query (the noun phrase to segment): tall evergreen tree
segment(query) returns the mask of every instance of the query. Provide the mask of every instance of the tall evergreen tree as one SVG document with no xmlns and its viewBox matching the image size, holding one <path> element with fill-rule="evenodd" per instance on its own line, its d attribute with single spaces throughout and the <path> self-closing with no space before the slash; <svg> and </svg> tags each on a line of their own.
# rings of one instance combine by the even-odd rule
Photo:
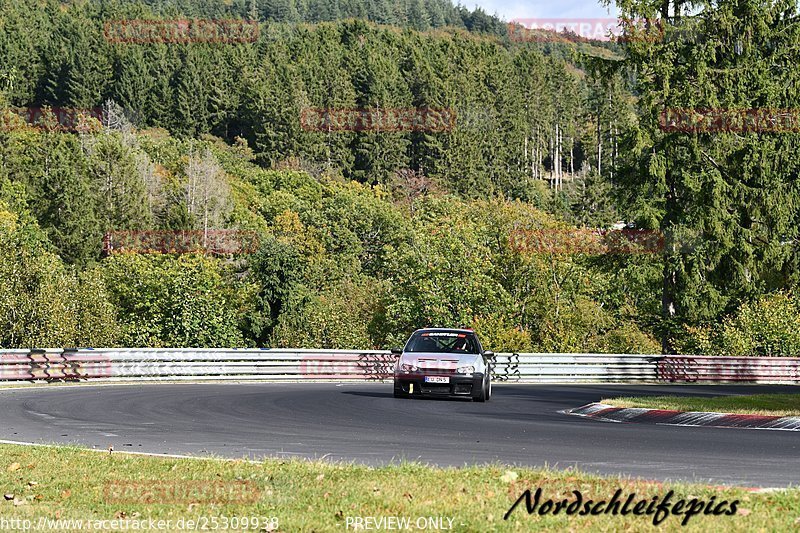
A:
<svg viewBox="0 0 800 533">
<path fill-rule="evenodd" d="M 798 43 L 797 7 L 794 1 L 762 0 L 750 3 L 732 1 L 701 3 L 690 17 L 682 3 L 620 2 L 622 14 L 630 18 L 678 17 L 670 20 L 694 19 L 700 27 L 699 39 L 686 39 L 675 25 L 667 25 L 664 40 L 631 39 L 627 47 L 629 66 L 636 72 L 641 114 L 640 126 L 627 137 L 622 152 L 628 154 L 621 177 L 625 186 L 620 187 L 631 212 L 644 227 L 659 229 L 669 238 L 664 257 L 662 307 L 665 325 L 662 337 L 665 352 L 674 351 L 673 337 L 680 334 L 680 325 L 710 320 L 735 307 L 736 303 L 760 292 L 783 286 L 796 280 L 796 255 L 798 187 L 798 136 L 766 131 L 723 131 L 713 126 L 700 132 L 662 131 L 658 120 L 665 109 L 798 109 Z"/>
<path fill-rule="evenodd" d="M 63 259 L 71 263 L 84 265 L 99 257 L 102 234 L 102 230 L 96 215 L 96 197 L 77 141 L 74 137 L 57 133 L 44 133 L 34 158 L 37 166 L 29 171 L 28 185 L 30 197 L 35 206 L 32 210 L 36 215 L 40 225 L 45 231 Z"/>
<path fill-rule="evenodd" d="M 147 188 L 137 167 L 136 157 L 133 148 L 125 144 L 122 134 L 108 132 L 86 140 L 89 172 L 98 202 L 97 216 L 99 225 L 103 231 L 144 229 L 149 226 L 150 213 L 147 200 Z"/>
</svg>

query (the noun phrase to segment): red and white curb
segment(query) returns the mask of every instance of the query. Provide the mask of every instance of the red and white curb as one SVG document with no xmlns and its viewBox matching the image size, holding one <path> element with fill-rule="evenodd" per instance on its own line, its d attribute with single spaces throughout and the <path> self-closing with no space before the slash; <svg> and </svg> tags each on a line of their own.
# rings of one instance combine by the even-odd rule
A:
<svg viewBox="0 0 800 533">
<path fill-rule="evenodd" d="M 664 425 L 773 430 L 786 431 L 800 431 L 800 417 L 790 417 L 732 414 L 708 412 L 687 412 L 668 410 L 636 408 L 622 408 L 600 403 L 593 403 L 577 408 L 564 411 L 565 414 L 611 422 L 624 423 L 644 423 Z"/>
</svg>

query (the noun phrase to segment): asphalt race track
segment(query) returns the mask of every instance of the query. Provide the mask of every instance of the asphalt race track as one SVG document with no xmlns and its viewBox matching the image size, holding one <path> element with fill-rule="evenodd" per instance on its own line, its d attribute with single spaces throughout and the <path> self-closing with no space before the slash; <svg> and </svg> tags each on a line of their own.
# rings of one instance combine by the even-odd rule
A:
<svg viewBox="0 0 800 533">
<path fill-rule="evenodd" d="M 761 392 L 800 392 L 797 387 L 734 386 L 542 385 L 495 385 L 492 401 L 483 404 L 466 401 L 393 399 L 391 384 L 276 383 L 232 384 L 161 384 L 0 389 L 0 439 L 24 442 L 77 444 L 96 448 L 167 454 L 216 455 L 234 457 L 294 456 L 382 464 L 404 460 L 454 466 L 495 462 L 541 466 L 577 466 L 586 471 L 628 475 L 653 479 L 676 479 L 708 483 L 774 487 L 800 484 L 800 432 L 659 426 L 600 422 L 561 414 L 563 410 L 611 396 L 674 393 L 697 395 L 747 394 Z"/>
</svg>

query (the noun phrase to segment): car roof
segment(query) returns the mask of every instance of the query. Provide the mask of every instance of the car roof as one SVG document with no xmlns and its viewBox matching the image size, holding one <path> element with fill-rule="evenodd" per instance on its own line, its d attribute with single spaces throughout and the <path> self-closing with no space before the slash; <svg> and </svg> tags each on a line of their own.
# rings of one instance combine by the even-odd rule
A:
<svg viewBox="0 0 800 533">
<path fill-rule="evenodd" d="M 422 328 L 418 329 L 413 333 L 430 331 L 451 332 L 456 332 L 460 333 L 475 334 L 474 330 L 470 329 L 458 328 L 449 328 L 433 327 L 428 328 Z"/>
</svg>

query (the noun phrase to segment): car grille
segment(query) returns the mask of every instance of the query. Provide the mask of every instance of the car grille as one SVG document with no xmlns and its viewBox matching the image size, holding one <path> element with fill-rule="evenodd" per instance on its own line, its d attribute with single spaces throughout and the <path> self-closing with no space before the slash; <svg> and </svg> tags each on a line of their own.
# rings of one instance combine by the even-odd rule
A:
<svg viewBox="0 0 800 533">
<path fill-rule="evenodd" d="M 467 395 L 471 394 L 472 390 L 472 384 L 468 383 L 461 384 L 454 384 L 454 394 L 463 394 Z"/>
<path fill-rule="evenodd" d="M 427 383 L 422 385 L 421 389 L 423 394 L 441 394 L 445 395 L 450 394 L 450 384 L 431 384 Z"/>
</svg>

